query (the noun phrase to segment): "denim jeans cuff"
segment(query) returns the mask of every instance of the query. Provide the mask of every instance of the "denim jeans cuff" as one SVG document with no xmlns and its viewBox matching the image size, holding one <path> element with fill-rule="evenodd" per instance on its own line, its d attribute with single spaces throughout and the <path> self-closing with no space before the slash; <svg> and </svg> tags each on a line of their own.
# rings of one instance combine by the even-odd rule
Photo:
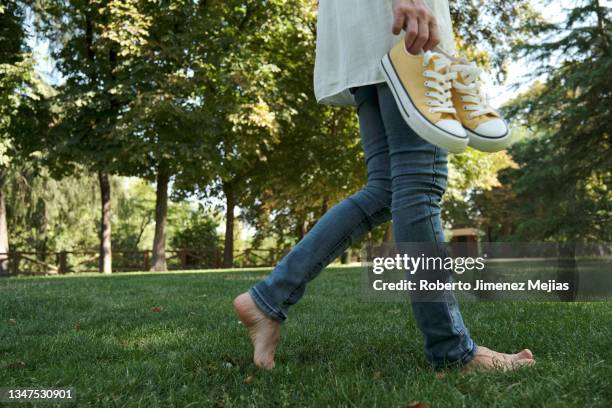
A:
<svg viewBox="0 0 612 408">
<path fill-rule="evenodd" d="M 468 364 L 474 357 L 478 349 L 478 347 L 475 342 L 472 341 L 472 346 L 471 350 L 466 351 L 460 358 L 454 361 L 446 361 L 448 360 L 440 361 L 430 361 L 430 363 L 434 369 L 438 370 L 439 369 L 451 368 L 456 367 L 462 367 Z"/>
<path fill-rule="evenodd" d="M 259 309 L 267 316 L 273 319 L 282 323 L 287 317 L 281 312 L 274 309 L 264 298 L 256 287 L 252 287 L 248 292 Z"/>
<path fill-rule="evenodd" d="M 472 342 L 473 346 L 471 350 L 465 353 L 459 361 L 459 366 L 464 366 L 471 362 L 477 352 L 478 348 L 477 344 L 474 342 Z"/>
</svg>

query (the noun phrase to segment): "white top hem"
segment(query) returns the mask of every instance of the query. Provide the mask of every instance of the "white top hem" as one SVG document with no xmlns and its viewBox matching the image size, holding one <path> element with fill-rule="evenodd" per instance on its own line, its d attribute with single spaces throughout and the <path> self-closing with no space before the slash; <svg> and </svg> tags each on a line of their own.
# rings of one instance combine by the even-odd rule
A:
<svg viewBox="0 0 612 408">
<path fill-rule="evenodd" d="M 368 82 L 359 81 L 341 86 L 336 89 L 331 90 L 328 94 L 321 97 L 317 97 L 317 102 L 320 104 L 325 104 L 337 106 L 355 106 L 356 104 L 353 96 L 350 92 L 350 88 L 372 85 L 386 82 L 384 79 L 375 79 L 377 80 L 367 81 Z"/>
</svg>

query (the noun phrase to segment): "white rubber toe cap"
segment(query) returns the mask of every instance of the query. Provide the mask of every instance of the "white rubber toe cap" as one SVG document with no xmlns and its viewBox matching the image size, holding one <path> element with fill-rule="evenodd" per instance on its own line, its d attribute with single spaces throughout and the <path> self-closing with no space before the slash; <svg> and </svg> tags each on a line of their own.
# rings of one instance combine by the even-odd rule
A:
<svg viewBox="0 0 612 408">
<path fill-rule="evenodd" d="M 475 130 L 475 133 L 482 136 L 496 138 L 505 136 L 508 132 L 508 128 L 504 121 L 498 118 L 496 118 L 480 124 Z"/>
<path fill-rule="evenodd" d="M 467 135 L 461 123 L 455 120 L 448 119 L 444 119 L 437 122 L 436 125 L 451 134 L 464 139 Z"/>
</svg>

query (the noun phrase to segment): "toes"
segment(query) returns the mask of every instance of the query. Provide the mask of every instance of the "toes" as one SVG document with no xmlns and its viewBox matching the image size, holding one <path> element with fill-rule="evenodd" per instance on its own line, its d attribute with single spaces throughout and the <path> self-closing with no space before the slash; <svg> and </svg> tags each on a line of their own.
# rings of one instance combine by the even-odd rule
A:
<svg viewBox="0 0 612 408">
<path fill-rule="evenodd" d="M 514 355 L 514 359 L 515 361 L 523 359 L 529 359 L 533 360 L 534 359 L 533 354 L 529 349 L 524 349 L 518 353 Z"/>
<path fill-rule="evenodd" d="M 275 366 L 275 361 L 272 359 L 263 358 L 255 357 L 253 361 L 256 366 L 261 369 L 270 370 L 274 368 Z"/>
</svg>

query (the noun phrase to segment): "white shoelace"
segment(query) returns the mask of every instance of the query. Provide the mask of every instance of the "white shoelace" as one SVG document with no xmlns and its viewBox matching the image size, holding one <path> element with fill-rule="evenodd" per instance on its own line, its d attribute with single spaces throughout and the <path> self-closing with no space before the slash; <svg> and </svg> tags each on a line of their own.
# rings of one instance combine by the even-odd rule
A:
<svg viewBox="0 0 612 408">
<path fill-rule="evenodd" d="M 453 106 L 451 90 L 452 88 L 452 81 L 457 78 L 457 73 L 451 71 L 452 63 L 450 59 L 441 54 L 429 51 L 426 51 L 423 57 L 423 65 L 428 66 L 433 59 L 434 70 L 425 70 L 422 75 L 433 80 L 424 81 L 425 86 L 434 90 L 426 93 L 428 98 L 427 103 L 430 112 L 441 113 L 457 113 Z"/>
<path fill-rule="evenodd" d="M 455 73 L 460 75 L 464 83 L 454 79 L 453 84 L 454 88 L 461 94 L 461 101 L 467 103 L 463 107 L 465 111 L 470 111 L 469 117 L 472 118 L 495 112 L 489 105 L 486 97 L 481 91 L 480 80 L 479 80 L 482 70 L 473 63 L 470 64 L 466 62 L 459 64 L 455 63 L 451 69 Z"/>
</svg>

